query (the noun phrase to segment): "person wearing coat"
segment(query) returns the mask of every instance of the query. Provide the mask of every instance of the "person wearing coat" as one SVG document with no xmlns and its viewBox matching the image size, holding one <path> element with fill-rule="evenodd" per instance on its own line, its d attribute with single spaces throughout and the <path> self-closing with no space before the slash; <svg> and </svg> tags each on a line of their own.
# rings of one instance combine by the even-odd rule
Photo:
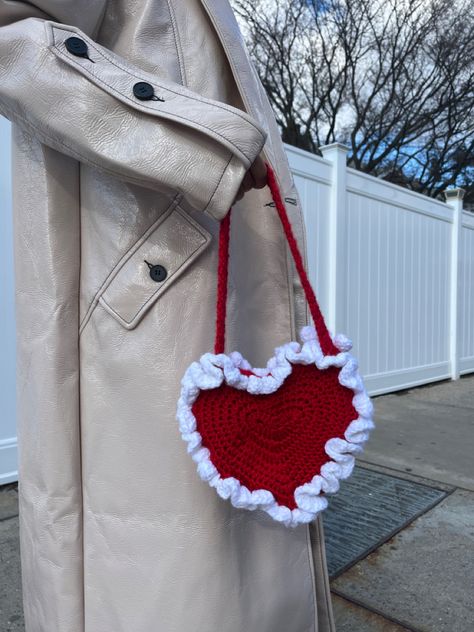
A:
<svg viewBox="0 0 474 632">
<path fill-rule="evenodd" d="M 272 109 L 246 49 L 228 0 L 0 0 L 0 113 L 12 122 L 14 264 L 16 292 L 18 454 L 22 590 L 26 632 L 334 632 L 322 519 L 289 529 L 264 513 L 235 508 L 200 479 L 179 432 L 175 413 L 182 375 L 189 364 L 213 348 L 219 226 L 232 204 L 226 352 L 236 349 L 255 366 L 265 366 L 276 346 L 294 339 L 309 317 L 306 302 L 268 186 L 248 188 L 249 169 L 259 160 L 272 165 L 306 266 L 306 247 L 301 205 Z"/>
</svg>

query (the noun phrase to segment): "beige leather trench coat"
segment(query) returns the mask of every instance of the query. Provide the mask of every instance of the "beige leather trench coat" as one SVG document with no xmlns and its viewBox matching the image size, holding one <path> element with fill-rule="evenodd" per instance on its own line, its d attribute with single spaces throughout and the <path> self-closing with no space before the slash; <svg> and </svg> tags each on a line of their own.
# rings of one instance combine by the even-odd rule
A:
<svg viewBox="0 0 474 632">
<path fill-rule="evenodd" d="M 213 348 L 214 336 L 218 229 L 250 164 L 261 151 L 275 170 L 302 253 L 306 253 L 301 206 L 271 107 L 244 44 L 228 0 L 0 0 L 0 112 L 13 122 L 14 232 L 16 293 L 20 532 L 23 598 L 27 632 L 325 632 L 334 630 L 321 519 L 289 530 L 261 511 L 238 510 L 201 480 L 181 438 L 175 416 L 181 378 L 188 364 Z M 237 348 L 254 366 L 264 366 L 276 346 L 294 339 L 309 316 L 269 188 L 249 191 L 232 209 L 226 352 Z M 164 266 L 165 279 L 152 280 L 147 262 Z M 155 98 L 146 100 L 133 86 L 145 81 Z M 83 41 L 70 51 L 64 42 L 72 36 Z"/>
</svg>

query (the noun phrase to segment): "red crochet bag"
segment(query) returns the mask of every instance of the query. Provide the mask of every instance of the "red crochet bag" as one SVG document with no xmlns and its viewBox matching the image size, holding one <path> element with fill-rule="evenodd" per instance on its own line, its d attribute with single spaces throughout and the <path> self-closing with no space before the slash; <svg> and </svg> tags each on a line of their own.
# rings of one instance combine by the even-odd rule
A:
<svg viewBox="0 0 474 632">
<path fill-rule="evenodd" d="M 267 181 L 296 265 L 314 323 L 301 327 L 300 342 L 292 341 L 276 348 L 265 368 L 253 368 L 238 351 L 224 354 L 230 218 L 231 208 L 220 224 L 215 353 L 205 353 L 188 367 L 182 379 L 177 411 L 180 432 L 199 474 L 220 496 L 239 508 L 263 510 L 277 521 L 292 527 L 312 520 L 329 505 L 325 494 L 339 491 L 339 479 L 347 479 L 352 473 L 355 462 L 354 454 L 361 453 L 373 427 L 373 406 L 358 371 L 358 362 L 349 352 L 353 343 L 342 334 L 331 337 L 304 269 L 303 262 L 280 193 L 275 175 L 267 162 Z"/>
</svg>

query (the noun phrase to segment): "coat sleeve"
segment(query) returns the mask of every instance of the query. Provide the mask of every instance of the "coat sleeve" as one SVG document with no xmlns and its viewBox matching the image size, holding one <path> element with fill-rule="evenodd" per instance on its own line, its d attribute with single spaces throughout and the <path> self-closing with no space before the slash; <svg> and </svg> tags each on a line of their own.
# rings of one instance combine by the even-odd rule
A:
<svg viewBox="0 0 474 632">
<path fill-rule="evenodd" d="M 246 171 L 260 152 L 266 139 L 266 133 L 248 113 L 225 103 L 204 97 L 180 84 L 142 70 L 114 52 L 96 42 L 88 33 L 96 31 L 98 26 L 79 18 L 81 2 L 39 1 L 35 3 L 0 0 L 0 113 L 33 132 L 40 141 L 56 150 L 129 182 L 167 193 L 180 192 L 192 206 L 219 220 L 228 212 Z M 57 7 L 74 6 L 74 24 L 65 23 L 69 14 Z M 82 40 L 78 49 L 70 47 L 71 37 Z M 83 10 L 90 16 L 90 3 Z M 144 85 L 145 95 L 138 90 Z"/>
</svg>

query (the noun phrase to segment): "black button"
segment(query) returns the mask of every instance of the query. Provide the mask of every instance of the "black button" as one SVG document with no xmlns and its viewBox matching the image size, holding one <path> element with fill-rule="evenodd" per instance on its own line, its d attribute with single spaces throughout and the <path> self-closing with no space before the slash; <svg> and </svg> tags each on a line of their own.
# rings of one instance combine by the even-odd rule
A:
<svg viewBox="0 0 474 632">
<path fill-rule="evenodd" d="M 157 264 L 150 267 L 150 275 L 153 280 L 157 282 L 161 282 L 165 279 L 167 275 L 167 270 L 161 265 Z"/>
<path fill-rule="evenodd" d="M 87 56 L 88 48 L 86 42 L 81 39 L 77 37 L 70 37 L 65 40 L 65 44 L 68 51 L 73 54 L 77 56 L 81 56 L 83 57 Z"/>
<path fill-rule="evenodd" d="M 145 82 L 139 82 L 133 85 L 133 92 L 135 97 L 141 100 L 149 100 L 153 98 L 154 94 L 154 89 L 149 83 Z"/>
</svg>

